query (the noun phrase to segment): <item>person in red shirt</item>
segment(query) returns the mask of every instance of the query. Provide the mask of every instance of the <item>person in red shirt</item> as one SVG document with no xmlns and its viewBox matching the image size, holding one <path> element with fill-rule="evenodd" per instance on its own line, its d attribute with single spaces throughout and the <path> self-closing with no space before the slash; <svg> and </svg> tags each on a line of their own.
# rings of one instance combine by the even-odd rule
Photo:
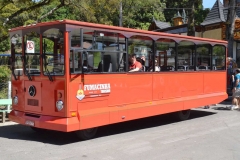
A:
<svg viewBox="0 0 240 160">
<path fill-rule="evenodd" d="M 142 67 L 142 64 L 136 60 L 136 54 L 131 54 L 133 55 L 129 55 L 130 64 L 129 67 L 129 72 L 132 72 L 141 71 Z"/>
</svg>

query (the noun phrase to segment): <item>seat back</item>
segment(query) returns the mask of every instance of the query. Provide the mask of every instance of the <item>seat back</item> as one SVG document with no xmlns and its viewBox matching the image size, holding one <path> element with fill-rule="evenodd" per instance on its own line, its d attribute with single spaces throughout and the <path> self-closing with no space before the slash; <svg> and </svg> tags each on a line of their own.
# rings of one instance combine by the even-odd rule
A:
<svg viewBox="0 0 240 160">
<path fill-rule="evenodd" d="M 206 66 L 200 66 L 199 65 L 198 70 L 208 70 L 208 67 Z"/>
<path fill-rule="evenodd" d="M 112 71 L 111 56 L 109 55 L 104 55 L 103 60 L 103 72 L 111 72 Z M 100 72 L 102 72 L 102 61 L 101 61 L 98 66 L 98 67 L 97 71 Z"/>
<path fill-rule="evenodd" d="M 142 71 L 145 72 L 146 70 L 146 68 L 143 64 L 142 66 Z"/>
<path fill-rule="evenodd" d="M 185 66 L 178 66 L 178 71 L 185 71 Z"/>
<path fill-rule="evenodd" d="M 174 71 L 174 67 L 172 66 L 161 66 L 161 71 Z"/>
<path fill-rule="evenodd" d="M 189 71 L 194 71 L 194 66 L 188 66 L 187 69 Z"/>
</svg>

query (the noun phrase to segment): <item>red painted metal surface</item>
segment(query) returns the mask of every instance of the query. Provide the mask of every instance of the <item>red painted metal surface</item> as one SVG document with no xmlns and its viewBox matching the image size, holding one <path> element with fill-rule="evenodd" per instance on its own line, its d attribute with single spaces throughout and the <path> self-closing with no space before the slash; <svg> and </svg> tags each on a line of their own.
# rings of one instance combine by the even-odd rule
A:
<svg viewBox="0 0 240 160">
<path fill-rule="evenodd" d="M 145 117 L 194 108 L 205 105 L 218 103 L 227 98 L 226 89 L 226 70 L 212 71 L 186 72 L 156 72 L 134 73 L 94 74 L 87 74 L 71 75 L 69 72 L 69 54 L 70 47 L 68 42 L 69 32 L 64 32 L 65 46 L 64 45 L 65 59 L 65 72 L 64 76 L 55 76 L 52 83 L 47 76 L 41 75 L 32 77 L 34 81 L 29 81 L 27 76 L 20 76 L 18 80 L 12 79 L 12 84 L 13 96 L 17 95 L 19 98 L 19 103 L 16 105 L 13 104 L 13 111 L 8 115 L 11 120 L 21 124 L 34 125 L 34 127 L 43 128 L 67 132 L 122 122 Z M 31 28 L 48 25 L 59 24 L 64 23 L 92 27 L 92 26 L 101 28 L 131 32 L 145 33 L 162 36 L 168 36 L 179 38 L 184 38 L 183 36 L 152 32 L 95 24 L 66 20 L 61 22 L 57 21 L 38 24 L 29 28 Z M 188 37 L 184 37 L 191 40 L 207 40 L 205 42 L 218 43 L 226 46 L 226 42 L 222 41 L 213 40 Z M 31 84 L 35 86 L 37 91 L 34 97 L 29 97 L 28 89 Z M 58 111 L 56 107 L 56 101 L 61 100 L 64 102 L 64 110 Z M 11 30 L 14 31 L 25 29 L 24 27 L 20 27 Z M 17 93 L 13 92 L 17 90 Z"/>
</svg>

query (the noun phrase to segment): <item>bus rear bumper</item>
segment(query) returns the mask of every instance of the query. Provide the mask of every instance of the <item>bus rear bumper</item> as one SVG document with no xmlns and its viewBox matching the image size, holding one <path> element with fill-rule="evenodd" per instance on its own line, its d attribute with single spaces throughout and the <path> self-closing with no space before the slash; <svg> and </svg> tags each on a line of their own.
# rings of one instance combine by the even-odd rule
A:
<svg viewBox="0 0 240 160">
<path fill-rule="evenodd" d="M 41 115 L 37 115 L 33 116 L 25 114 L 25 112 L 18 111 L 14 110 L 12 110 L 9 115 L 9 119 L 14 122 L 25 125 L 38 128 L 53 130 L 65 132 L 69 132 L 79 130 L 80 125 L 79 121 L 77 117 L 57 117 Z"/>
</svg>

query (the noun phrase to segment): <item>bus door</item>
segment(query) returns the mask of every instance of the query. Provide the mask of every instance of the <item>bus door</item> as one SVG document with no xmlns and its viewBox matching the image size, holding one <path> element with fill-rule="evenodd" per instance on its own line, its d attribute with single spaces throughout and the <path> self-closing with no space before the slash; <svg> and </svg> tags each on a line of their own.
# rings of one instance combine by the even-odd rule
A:
<svg viewBox="0 0 240 160">
<path fill-rule="evenodd" d="M 25 54 L 23 58 L 23 69 L 25 77 L 23 81 L 24 81 L 24 95 L 25 111 L 28 112 L 32 112 L 41 113 L 42 111 L 42 83 L 39 79 L 41 73 L 40 58 L 41 60 L 40 54 L 39 52 L 35 52 L 35 50 L 32 54 L 30 51 L 26 50 Z M 26 47 L 29 47 L 28 44 L 27 42 Z M 31 43 L 33 43 L 32 40 Z"/>
<path fill-rule="evenodd" d="M 34 60 L 34 56 L 36 55 L 25 55 L 23 68 L 25 76 L 28 78 L 26 79 L 24 79 L 24 93 L 25 111 L 28 112 L 26 111 L 41 113 L 42 109 L 42 103 L 41 105 L 42 99 L 42 82 L 36 79 L 40 76 L 40 64 L 36 65 L 34 63 L 30 63 Z M 40 59 L 40 57 L 41 56 L 37 55 L 37 59 Z"/>
</svg>

